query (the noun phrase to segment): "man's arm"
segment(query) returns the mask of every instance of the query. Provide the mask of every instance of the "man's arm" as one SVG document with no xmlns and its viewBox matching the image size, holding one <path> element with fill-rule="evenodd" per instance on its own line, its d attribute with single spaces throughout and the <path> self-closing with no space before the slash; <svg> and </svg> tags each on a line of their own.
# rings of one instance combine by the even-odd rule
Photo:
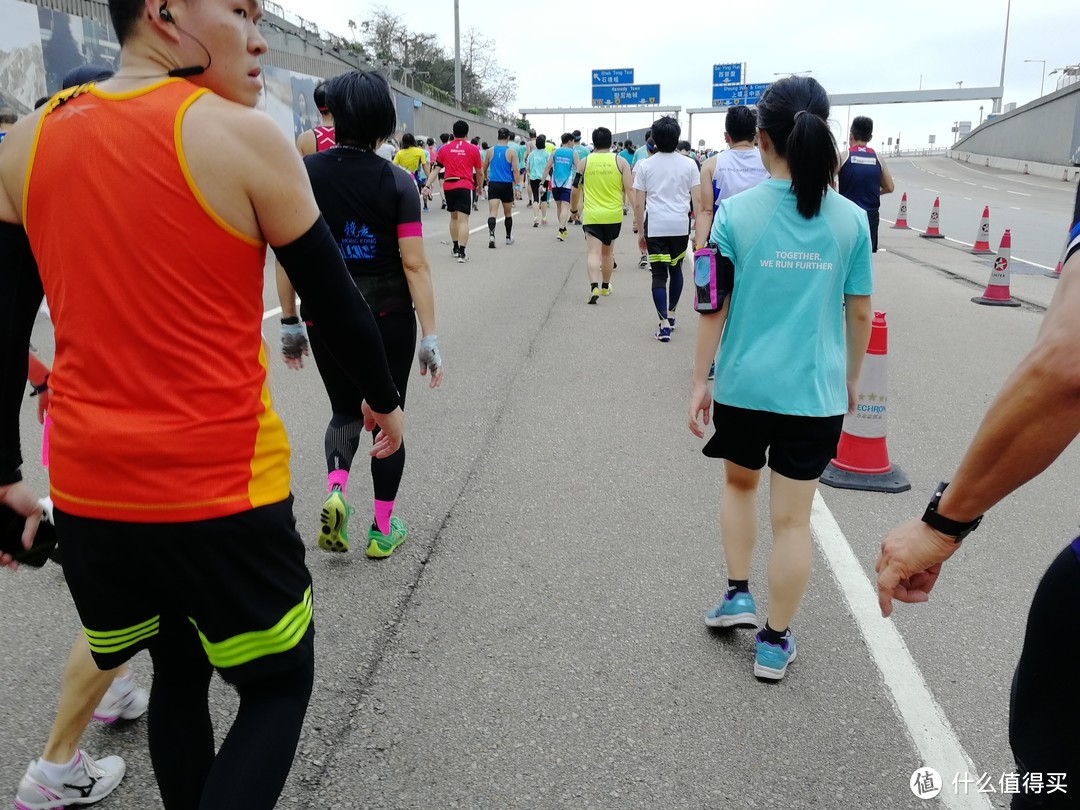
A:
<svg viewBox="0 0 1080 810">
<path fill-rule="evenodd" d="M 696 221 L 695 235 L 694 242 L 696 247 L 704 246 L 707 242 L 712 225 L 712 218 L 715 213 L 714 206 L 712 181 L 715 164 L 715 158 L 711 158 L 703 163 L 700 172 L 700 183 L 698 193 L 699 212 Z"/>
<path fill-rule="evenodd" d="M 317 141 L 313 130 L 306 130 L 299 135 L 296 141 L 296 147 L 301 156 L 313 154 L 317 152 Z"/>
<path fill-rule="evenodd" d="M 881 169 L 880 190 L 880 194 L 891 194 L 895 189 L 895 184 L 892 176 L 884 159 L 878 154 L 878 161 Z"/>
</svg>

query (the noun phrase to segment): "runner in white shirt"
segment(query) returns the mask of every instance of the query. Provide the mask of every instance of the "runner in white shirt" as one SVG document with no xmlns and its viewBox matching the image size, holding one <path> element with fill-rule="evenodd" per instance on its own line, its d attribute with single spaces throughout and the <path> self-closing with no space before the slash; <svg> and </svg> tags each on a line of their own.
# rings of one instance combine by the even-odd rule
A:
<svg viewBox="0 0 1080 810">
<path fill-rule="evenodd" d="M 695 160 L 675 152 L 682 130 L 676 119 L 666 116 L 653 123 L 652 136 L 658 150 L 649 160 L 636 164 L 634 171 L 634 227 L 638 234 L 639 249 L 648 254 L 652 275 L 652 295 L 660 323 L 654 337 L 661 342 L 668 342 L 676 325 L 675 310 L 683 289 L 682 261 L 688 250 L 690 234 L 690 219 L 700 181 L 699 171 Z"/>
<path fill-rule="evenodd" d="M 695 247 L 702 247 L 706 242 L 713 223 L 714 210 L 719 201 L 729 198 L 768 179 L 768 175 L 755 144 L 756 126 L 756 113 L 746 106 L 739 105 L 729 108 L 725 120 L 725 140 L 730 148 L 707 159 L 701 168 L 697 223 L 695 233 Z"/>
</svg>

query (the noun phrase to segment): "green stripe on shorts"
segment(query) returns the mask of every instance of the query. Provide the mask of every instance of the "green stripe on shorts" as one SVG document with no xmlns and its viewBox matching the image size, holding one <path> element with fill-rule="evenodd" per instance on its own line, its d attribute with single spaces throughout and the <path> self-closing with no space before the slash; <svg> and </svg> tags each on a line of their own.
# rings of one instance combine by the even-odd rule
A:
<svg viewBox="0 0 1080 810">
<path fill-rule="evenodd" d="M 160 616 L 155 616 L 137 625 L 119 630 L 107 631 L 100 631 L 84 628 L 91 651 L 102 655 L 120 652 L 144 640 L 156 636 L 159 630 Z"/>
<path fill-rule="evenodd" d="M 194 619 L 189 619 L 196 628 L 208 659 L 213 666 L 219 668 L 236 667 L 263 657 L 286 652 L 294 648 L 304 637 L 311 623 L 313 615 L 311 587 L 308 587 L 301 602 L 286 613 L 279 622 L 269 629 L 248 632 L 217 642 L 210 642 L 198 627 Z"/>
</svg>

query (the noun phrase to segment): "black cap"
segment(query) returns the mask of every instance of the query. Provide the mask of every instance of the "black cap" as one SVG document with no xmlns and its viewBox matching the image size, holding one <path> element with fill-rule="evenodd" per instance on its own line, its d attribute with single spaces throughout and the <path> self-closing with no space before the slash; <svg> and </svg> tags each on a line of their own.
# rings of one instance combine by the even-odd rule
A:
<svg viewBox="0 0 1080 810">
<path fill-rule="evenodd" d="M 62 89 L 67 89 L 93 82 L 100 81 L 110 78 L 114 75 L 114 71 L 107 67 L 102 65 L 91 65 L 87 64 L 70 70 L 64 77 L 62 83 Z"/>
</svg>

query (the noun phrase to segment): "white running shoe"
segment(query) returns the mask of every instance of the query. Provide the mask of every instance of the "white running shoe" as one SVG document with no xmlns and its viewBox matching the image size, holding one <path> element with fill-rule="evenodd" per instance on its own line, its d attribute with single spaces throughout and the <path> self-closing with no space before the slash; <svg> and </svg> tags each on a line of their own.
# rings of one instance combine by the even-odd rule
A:
<svg viewBox="0 0 1080 810">
<path fill-rule="evenodd" d="M 95 720 L 110 725 L 122 720 L 134 720 L 142 716 L 147 711 L 149 699 L 148 691 L 136 685 L 133 675 L 129 672 L 126 676 L 115 678 L 93 714 Z"/>
<path fill-rule="evenodd" d="M 25 774 L 20 782 L 14 802 L 15 810 L 45 810 L 93 804 L 105 798 L 117 787 L 126 772 L 126 764 L 120 756 L 111 756 L 95 761 L 80 749 L 77 753 L 76 762 L 66 777 L 57 785 L 46 778 L 40 766 L 40 760 L 35 760 L 30 763 Z"/>
</svg>

